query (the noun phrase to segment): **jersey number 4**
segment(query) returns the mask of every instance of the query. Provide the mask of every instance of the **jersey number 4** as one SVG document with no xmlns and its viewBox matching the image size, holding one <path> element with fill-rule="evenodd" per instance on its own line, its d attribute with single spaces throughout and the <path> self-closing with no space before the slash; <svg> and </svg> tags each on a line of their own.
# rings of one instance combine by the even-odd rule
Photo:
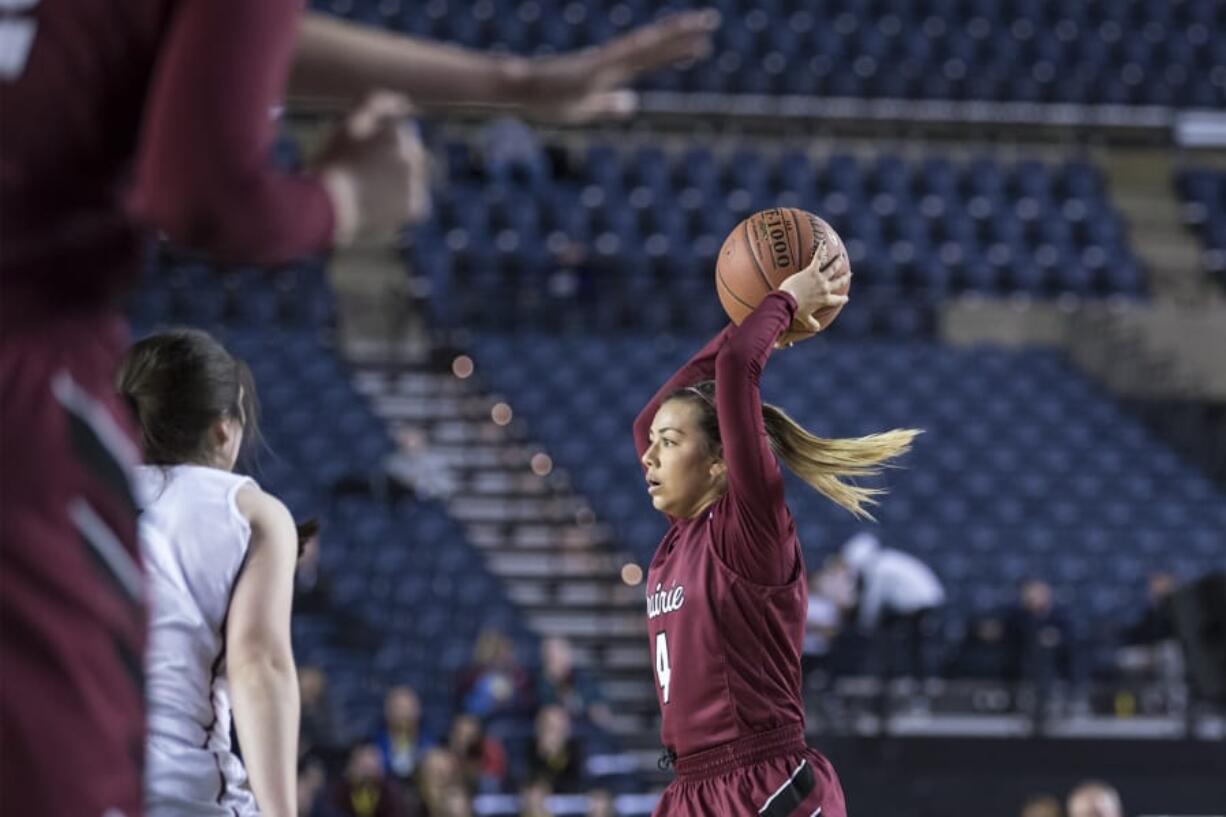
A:
<svg viewBox="0 0 1226 817">
<path fill-rule="evenodd" d="M 656 635 L 655 652 L 655 667 L 658 683 L 661 689 L 663 703 L 668 704 L 670 697 L 670 686 L 671 674 L 669 652 L 666 632 L 662 631 Z"/>
</svg>

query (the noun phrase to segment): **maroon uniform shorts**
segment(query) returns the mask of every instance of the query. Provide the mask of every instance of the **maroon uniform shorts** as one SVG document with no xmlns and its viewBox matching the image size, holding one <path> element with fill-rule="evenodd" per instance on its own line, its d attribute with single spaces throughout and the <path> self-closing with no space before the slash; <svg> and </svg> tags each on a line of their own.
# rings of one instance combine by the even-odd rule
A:
<svg viewBox="0 0 1226 817">
<path fill-rule="evenodd" d="M 677 778 L 667 788 L 653 813 L 654 817 L 743 817 L 757 815 L 764 817 L 847 817 L 843 793 L 833 768 L 826 758 L 805 744 L 802 725 L 792 725 L 739 740 L 732 743 L 676 760 Z"/>
<path fill-rule="evenodd" d="M 131 419 L 114 391 L 113 376 L 126 342 L 126 331 L 119 317 L 101 314 L 26 323 L 6 321 L 0 341 L 0 766 L 0 813 L 48 817 L 136 817 L 141 814 L 141 772 L 144 752 L 143 657 L 145 638 L 144 584 L 138 558 L 135 509 L 129 476 L 138 456 Z"/>
</svg>

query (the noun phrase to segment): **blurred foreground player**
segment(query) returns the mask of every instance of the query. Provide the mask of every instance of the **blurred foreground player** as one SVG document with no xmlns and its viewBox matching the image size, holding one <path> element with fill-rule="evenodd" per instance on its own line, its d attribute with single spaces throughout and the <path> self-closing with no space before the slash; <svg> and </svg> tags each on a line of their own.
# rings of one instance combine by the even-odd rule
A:
<svg viewBox="0 0 1226 817">
<path fill-rule="evenodd" d="M 328 249 L 336 238 L 363 233 L 379 202 L 381 223 L 403 224 L 425 180 L 411 168 L 398 110 L 376 104 L 336 144 L 324 179 L 272 172 L 265 162 L 275 129 L 269 112 L 282 95 L 300 9 L 296 0 L 274 0 L 253 4 L 229 0 L 44 0 L 7 11 L 0 79 L 0 449 L 3 453 L 0 496 L 0 674 L 0 812 L 55 817 L 134 817 L 141 814 L 141 770 L 145 753 L 144 678 L 147 594 L 136 545 L 136 509 L 130 479 L 140 457 L 131 417 L 114 391 L 113 378 L 128 337 L 117 301 L 137 277 L 145 229 L 159 230 L 183 245 L 229 259 L 261 263 L 281 262 Z"/>
<path fill-rule="evenodd" d="M 139 457 L 131 421 L 110 384 L 127 339 L 117 302 L 138 277 L 143 238 L 157 230 L 183 246 L 237 262 L 279 263 L 401 226 L 425 200 L 421 156 L 403 122 L 404 105 L 381 97 L 357 112 L 335 136 L 315 177 L 280 175 L 265 164 L 274 131 L 270 112 L 281 98 L 293 55 L 303 64 L 295 89 L 308 96 L 321 74 L 341 86 L 318 89 L 321 95 L 361 96 L 375 84 L 428 93 L 431 83 L 450 82 L 452 102 L 496 103 L 512 92 L 521 105 L 552 90 L 549 106 L 577 115 L 602 112 L 617 84 L 670 59 L 699 56 L 709 47 L 710 15 L 686 15 L 586 53 L 580 64 L 599 69 L 578 80 L 556 75 L 581 55 L 544 61 L 506 60 L 379 35 L 383 57 L 396 50 L 395 77 L 376 77 L 381 62 L 345 46 L 376 35 L 314 19 L 299 41 L 297 0 L 28 0 L 5 8 L 0 66 L 0 450 L 3 454 L 0 494 L 0 809 L 29 815 L 139 815 L 144 750 L 143 677 L 145 591 L 136 544 L 136 513 L 129 480 Z"/>
<path fill-rule="evenodd" d="M 204 331 L 177 329 L 136 342 L 123 361 L 118 379 L 120 392 L 135 409 L 147 464 L 137 468 L 136 486 L 141 507 L 140 546 L 147 574 L 149 625 L 147 666 L 148 736 L 146 756 L 145 807 L 148 817 L 233 817 L 295 815 L 300 699 L 289 630 L 299 535 L 286 507 L 248 477 L 232 473 L 244 442 L 258 436 L 256 387 L 247 367 Z M 241 763 L 230 749 L 231 711 L 244 754 Z"/>
<path fill-rule="evenodd" d="M 842 483 L 839 477 L 865 474 L 908 449 L 915 431 L 894 431 L 859 439 L 823 440 L 812 436 L 776 407 L 762 404 L 758 383 L 765 363 L 795 316 L 843 305 L 850 272 L 844 255 L 822 272 L 818 257 L 768 295 L 738 327 L 727 327 L 664 385 L 635 421 L 634 434 L 654 507 L 672 522 L 654 557 L 647 578 L 648 627 L 661 711 L 665 762 L 675 763 L 677 778 L 664 793 L 655 814 L 670 817 L 730 817 L 756 813 L 768 817 L 843 817 L 846 809 L 837 776 L 826 758 L 805 745 L 800 663 L 807 602 L 806 573 L 776 456 L 814 488 L 854 513 L 863 514 L 874 492 Z M 809 319 L 813 331 L 826 328 Z"/>
</svg>

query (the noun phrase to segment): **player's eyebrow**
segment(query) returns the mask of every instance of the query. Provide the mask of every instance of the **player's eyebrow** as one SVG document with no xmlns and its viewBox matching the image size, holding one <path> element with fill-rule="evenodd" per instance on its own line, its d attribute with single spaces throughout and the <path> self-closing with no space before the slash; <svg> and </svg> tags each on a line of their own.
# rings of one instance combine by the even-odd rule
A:
<svg viewBox="0 0 1226 817">
<path fill-rule="evenodd" d="M 680 435 L 685 436 L 685 432 L 679 428 L 671 427 L 665 427 L 658 430 L 651 430 L 651 433 L 658 434 L 663 432 L 668 431 L 674 432 Z"/>
</svg>

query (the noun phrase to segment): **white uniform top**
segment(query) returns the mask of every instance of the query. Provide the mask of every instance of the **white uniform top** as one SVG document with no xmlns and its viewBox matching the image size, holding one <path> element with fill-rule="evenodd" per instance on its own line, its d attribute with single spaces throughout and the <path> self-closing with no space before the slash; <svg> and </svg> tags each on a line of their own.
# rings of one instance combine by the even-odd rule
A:
<svg viewBox="0 0 1226 817">
<path fill-rule="evenodd" d="M 908 553 L 883 547 L 873 534 L 862 533 L 855 536 L 844 545 L 843 557 L 863 579 L 863 588 L 859 601 L 859 624 L 868 629 L 875 628 L 883 614 L 891 613 L 904 615 L 937 607 L 944 603 L 945 595 L 943 586 L 933 571 L 921 561 Z"/>
<path fill-rule="evenodd" d="M 230 748 L 231 708 L 225 669 L 225 625 L 233 589 L 247 557 L 251 526 L 235 505 L 238 490 L 252 479 L 213 468 L 184 465 L 170 467 L 143 466 L 138 469 L 137 487 L 143 508 L 140 524 L 140 542 L 149 585 L 150 631 L 146 667 L 149 736 L 146 761 L 146 817 L 222 815 L 244 817 L 258 814 L 252 794 L 244 788 L 245 770 Z"/>
</svg>

